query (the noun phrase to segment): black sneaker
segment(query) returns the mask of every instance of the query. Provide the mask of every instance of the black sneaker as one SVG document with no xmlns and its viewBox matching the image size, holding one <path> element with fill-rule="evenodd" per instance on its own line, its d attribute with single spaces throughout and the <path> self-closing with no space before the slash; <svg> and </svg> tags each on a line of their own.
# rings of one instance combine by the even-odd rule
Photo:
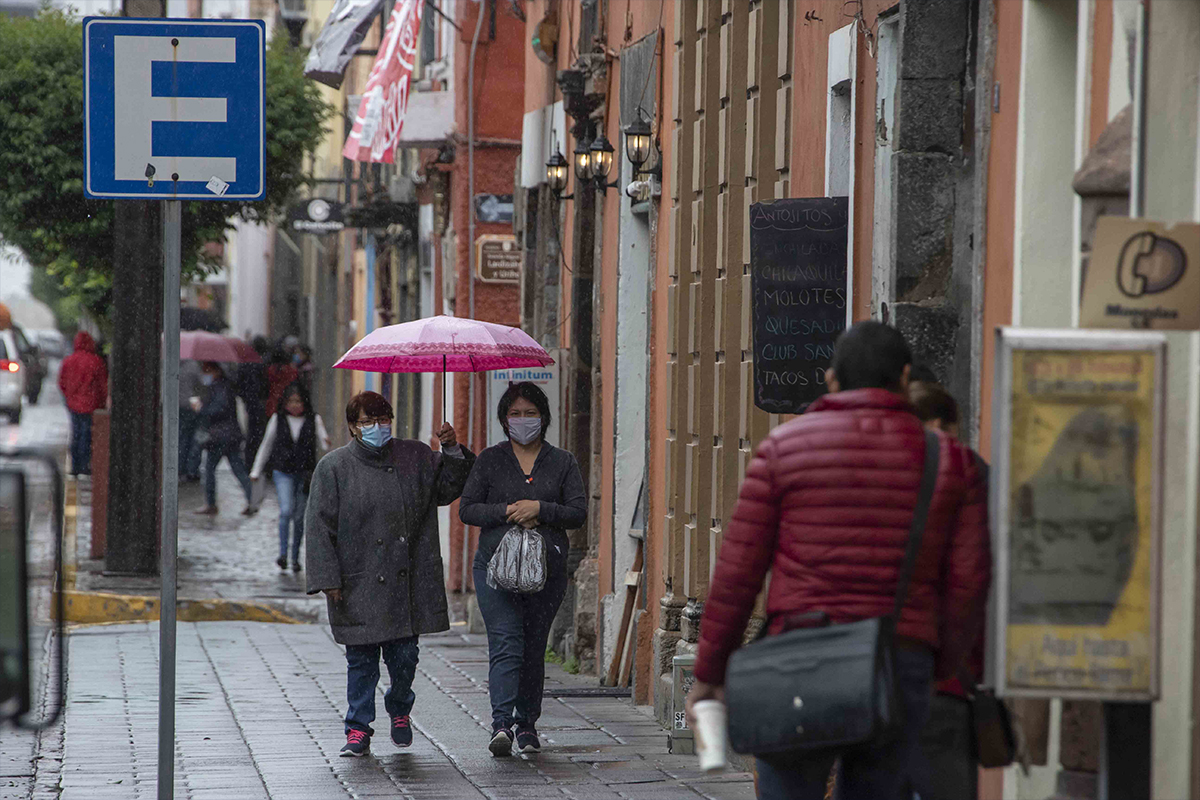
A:
<svg viewBox="0 0 1200 800">
<path fill-rule="evenodd" d="M 340 753 L 340 757 L 362 757 L 369 754 L 370 744 L 370 736 L 356 729 L 351 729 L 347 735 L 347 741 Z"/>
<path fill-rule="evenodd" d="M 275 563 L 282 570 L 286 570 L 287 566 L 287 562 L 286 557 L 280 556 L 282 557 L 277 558 Z"/>
<path fill-rule="evenodd" d="M 494 730 L 493 735 L 488 748 L 492 755 L 498 757 L 507 757 L 511 755 L 513 742 L 513 736 L 512 731 L 507 728 L 497 726 Z"/>
<path fill-rule="evenodd" d="M 525 729 L 518 729 L 516 736 L 516 747 L 518 752 L 525 754 L 532 754 L 540 752 L 540 740 L 535 729 L 531 728 Z"/>
<path fill-rule="evenodd" d="M 391 718 L 391 733 L 392 741 L 399 747 L 405 748 L 411 746 L 413 739 L 410 716 L 406 715 L 404 716 Z"/>
<path fill-rule="evenodd" d="M 302 565 L 297 561 L 292 562 L 292 569 L 293 573 L 299 573 L 302 569 Z"/>
</svg>

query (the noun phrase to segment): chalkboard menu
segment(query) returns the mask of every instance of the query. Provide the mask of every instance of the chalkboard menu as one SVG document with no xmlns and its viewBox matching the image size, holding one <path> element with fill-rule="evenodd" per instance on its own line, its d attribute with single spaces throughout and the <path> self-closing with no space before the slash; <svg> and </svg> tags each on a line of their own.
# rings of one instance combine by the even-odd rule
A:
<svg viewBox="0 0 1200 800">
<path fill-rule="evenodd" d="M 754 404 L 771 413 L 801 414 L 805 406 L 825 392 L 824 374 L 832 359 L 834 343 L 847 324 L 847 291 L 848 198 L 795 198 L 751 205 L 750 214 Z"/>
</svg>

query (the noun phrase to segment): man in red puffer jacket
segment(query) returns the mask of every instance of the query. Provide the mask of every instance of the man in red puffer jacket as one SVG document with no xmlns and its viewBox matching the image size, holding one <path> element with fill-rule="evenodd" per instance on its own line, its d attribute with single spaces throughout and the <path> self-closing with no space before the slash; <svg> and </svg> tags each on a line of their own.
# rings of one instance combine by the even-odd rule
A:
<svg viewBox="0 0 1200 800">
<path fill-rule="evenodd" d="M 94 339 L 84 331 L 78 331 L 74 341 L 74 351 L 61 364 L 58 384 L 71 415 L 71 475 L 91 474 L 92 424 L 92 413 L 107 405 L 108 377 L 106 361 L 97 353 Z"/>
<path fill-rule="evenodd" d="M 722 698 L 727 659 L 742 641 L 749 617 L 768 571 L 773 573 L 766 601 L 769 634 L 780 633 L 788 619 L 804 612 L 824 611 L 836 624 L 891 614 L 921 477 L 925 442 L 923 424 L 913 413 L 905 394 L 913 358 L 900 332 L 876 322 L 861 322 L 839 337 L 827 379 L 829 394 L 815 401 L 804 415 L 775 429 L 761 444 L 748 470 L 723 540 L 702 619 L 694 685 L 687 702 Z M 984 487 L 969 449 L 941 434 L 939 472 L 907 598 L 897 628 L 895 676 L 905 722 L 902 733 L 882 745 L 845 751 L 814 753 L 785 767 L 758 760 L 759 798 L 823 798 L 831 768 L 839 754 L 843 762 L 838 796 L 844 799 L 890 800 L 904 796 L 936 679 L 952 676 L 973 644 L 982 619 L 991 573 Z"/>
</svg>

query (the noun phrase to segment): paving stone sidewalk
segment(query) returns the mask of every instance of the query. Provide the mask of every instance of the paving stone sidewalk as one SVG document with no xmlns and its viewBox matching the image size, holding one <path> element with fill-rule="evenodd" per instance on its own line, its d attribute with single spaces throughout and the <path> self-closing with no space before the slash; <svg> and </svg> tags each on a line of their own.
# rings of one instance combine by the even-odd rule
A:
<svg viewBox="0 0 1200 800">
<path fill-rule="evenodd" d="M 395 797 L 431 800 L 574 798 L 581 800 L 706 798 L 728 800 L 754 797 L 751 778 L 743 772 L 709 776 L 698 771 L 694 756 L 668 755 L 666 734 L 647 712 L 615 697 L 547 697 L 540 727 L 545 742 L 542 754 L 496 760 L 486 750 L 490 709 L 486 688 L 487 654 L 483 637 L 466 635 L 460 625 L 448 634 L 423 637 L 416 685 L 415 744 L 405 751 L 395 747 L 388 736 L 381 688 L 377 703 L 381 717 L 369 759 L 340 759 L 345 689 L 345 657 L 324 626 L 212 621 L 179 625 L 176 797 L 194 800 L 324 800 Z M 155 797 L 157 729 L 157 623 L 139 623 L 79 629 L 70 636 L 68 700 L 62 742 L 60 800 L 138 800 Z M 547 694 L 596 684 L 548 664 Z"/>
</svg>

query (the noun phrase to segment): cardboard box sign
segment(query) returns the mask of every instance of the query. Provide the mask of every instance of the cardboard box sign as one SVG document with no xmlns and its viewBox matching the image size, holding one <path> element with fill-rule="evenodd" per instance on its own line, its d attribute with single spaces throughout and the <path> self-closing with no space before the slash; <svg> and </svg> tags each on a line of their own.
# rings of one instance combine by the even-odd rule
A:
<svg viewBox="0 0 1200 800">
<path fill-rule="evenodd" d="M 1094 244 L 1085 276 L 1079 326 L 1089 328 L 1176 330 L 1200 330 L 1200 223 L 1181 223 L 1170 225 L 1152 220 L 1102 216 L 1098 221 Z"/>
</svg>

